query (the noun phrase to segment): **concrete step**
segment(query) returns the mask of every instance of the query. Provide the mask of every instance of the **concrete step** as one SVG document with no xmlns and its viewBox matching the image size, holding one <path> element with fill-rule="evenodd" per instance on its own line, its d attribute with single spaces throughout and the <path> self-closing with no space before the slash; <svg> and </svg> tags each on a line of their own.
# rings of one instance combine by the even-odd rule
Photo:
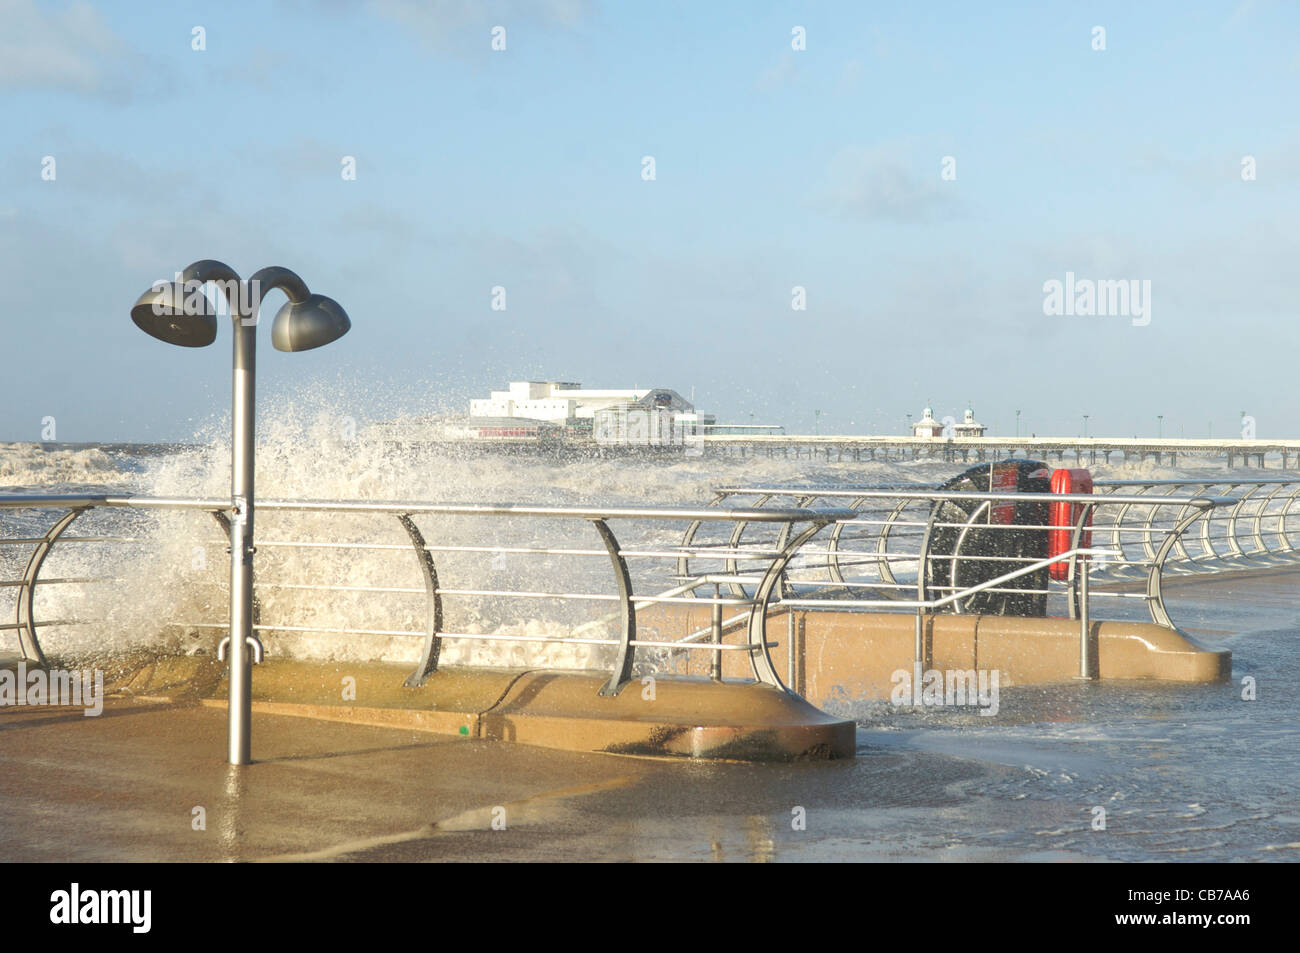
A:
<svg viewBox="0 0 1300 953">
<path fill-rule="evenodd" d="M 783 761 L 849 758 L 855 754 L 855 723 L 832 717 L 795 695 L 750 681 L 716 683 L 704 677 L 665 675 L 631 682 L 616 697 L 598 694 L 608 675 L 594 672 L 442 668 L 418 688 L 403 685 L 409 665 L 268 659 L 252 671 L 254 713 L 291 715 L 351 723 L 407 728 L 475 739 L 504 741 L 575 751 L 749 761 Z M 227 691 L 223 664 L 208 656 L 159 659 L 118 686 L 138 698 L 192 699 L 204 705 L 224 708 Z"/>
</svg>

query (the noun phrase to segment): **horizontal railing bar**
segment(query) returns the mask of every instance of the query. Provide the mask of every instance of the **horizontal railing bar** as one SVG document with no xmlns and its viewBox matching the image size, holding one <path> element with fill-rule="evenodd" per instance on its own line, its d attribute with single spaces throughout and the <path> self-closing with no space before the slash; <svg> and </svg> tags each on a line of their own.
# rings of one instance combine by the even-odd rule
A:
<svg viewBox="0 0 1300 953">
<path fill-rule="evenodd" d="M 526 636 L 485 633 L 459 633 L 448 632 L 437 634 L 440 639 L 525 642 L 554 642 L 587 645 L 621 645 L 621 641 L 617 639 L 598 639 L 583 637 L 551 636 Z M 254 629 L 260 631 L 282 631 L 317 632 L 335 634 L 363 634 L 397 636 L 425 637 L 426 633 L 416 632 L 309 626 L 254 625 Z M 634 646 L 713 651 L 747 651 L 757 647 L 759 643 L 738 643 L 694 645 L 684 646 L 680 643 L 645 640 L 632 640 L 629 644 Z M 191 622 L 175 624 L 195 628 L 228 628 L 228 623 L 201 623 Z M 781 643 L 768 642 L 766 647 L 775 647 Z"/>
<path fill-rule="evenodd" d="M 62 536 L 58 538 L 60 543 L 119 542 L 123 543 L 140 542 L 153 542 L 153 540 L 141 537 L 87 536 Z M 45 542 L 45 537 L 37 537 L 33 538 L 0 538 L 0 545 L 12 545 L 23 544 L 32 545 Z"/>
<path fill-rule="evenodd" d="M 335 634 L 353 634 L 415 637 L 423 639 L 428 633 L 422 632 L 396 630 L 360 629 L 341 627 L 301 626 L 259 624 L 252 626 L 256 631 L 283 631 L 316 632 Z M 171 624 L 182 627 L 194 628 L 229 629 L 229 622 L 212 623 L 204 622 L 176 622 Z"/>
<path fill-rule="evenodd" d="M 609 557 L 608 550 L 599 550 L 556 548 L 490 547 L 449 546 L 429 544 L 422 548 L 430 552 L 452 552 L 515 555 L 556 555 Z M 779 554 L 779 550 L 745 550 L 727 551 L 707 550 L 697 554 L 689 550 L 654 550 L 648 551 L 620 550 L 619 554 L 625 557 L 666 558 L 676 559 L 684 556 L 692 558 L 733 558 L 752 559 L 769 558 Z M 394 551 L 410 552 L 412 546 L 399 544 L 327 542 L 289 540 L 267 540 L 257 539 L 255 546 L 269 548 L 317 548 L 324 549 Z"/>
<path fill-rule="evenodd" d="M 582 601 L 622 601 L 618 595 L 610 594 L 555 593 L 509 590 L 479 590 L 440 588 L 437 591 L 439 595 L 450 595 L 519 598 L 552 599 Z M 751 605 L 750 600 L 722 599 L 714 600 L 701 597 L 680 597 L 641 596 L 636 598 L 636 602 L 653 603 L 677 603 L 693 605 Z"/>
<path fill-rule="evenodd" d="M 262 511 L 357 513 L 386 513 L 416 515 L 513 516 L 588 519 L 642 519 L 676 521 L 747 522 L 827 522 L 852 516 L 854 512 L 846 508 L 683 508 L 664 506 L 620 507 L 596 507 L 500 503 L 492 504 L 419 503 L 411 502 L 294 501 L 268 500 L 257 503 Z"/>
<path fill-rule="evenodd" d="M 953 501 L 971 500 L 1003 502 L 1070 502 L 1075 503 L 1088 502 L 1093 495 L 1085 494 L 1063 494 L 1028 492 L 949 491 L 929 490 L 910 491 L 902 490 L 848 490 L 836 491 L 828 490 L 821 494 L 791 493 L 791 497 L 819 495 L 828 498 L 841 498 L 934 501 L 938 500 Z M 1119 505 L 1127 503 L 1157 506 L 1186 505 L 1204 508 L 1236 502 L 1236 498 L 1204 496 L 1183 497 L 1132 495 L 1121 495 L 1108 493 L 1095 498 L 1098 503 Z M 721 487 L 717 492 L 738 495 L 771 495 L 766 491 L 747 491 L 739 488 Z"/>
<path fill-rule="evenodd" d="M 620 639 L 592 639 L 584 637 L 546 636 L 520 636 L 489 634 L 451 633 L 440 633 L 440 638 L 486 641 L 540 642 L 574 644 L 621 645 Z M 710 651 L 747 651 L 759 647 L 758 643 L 736 643 L 683 645 L 677 642 L 666 642 L 654 640 L 629 640 L 631 646 Z M 767 647 L 777 647 L 778 642 L 767 642 Z"/>
<path fill-rule="evenodd" d="M 412 594 L 427 595 L 427 590 L 422 587 L 387 587 L 365 586 L 342 586 L 320 585 L 256 582 L 257 588 L 265 588 L 314 591 L 363 592 L 378 592 L 402 594 Z"/>
<path fill-rule="evenodd" d="M 1018 531 L 1029 530 L 1041 531 L 1052 530 L 1072 531 L 1076 527 L 1072 524 L 1066 525 L 1020 523 L 988 523 L 980 521 L 950 522 L 932 522 L 920 522 L 903 524 L 895 521 L 892 525 L 931 526 L 936 529 L 965 529 Z M 1163 526 L 1133 526 L 1103 522 L 1090 525 L 1087 530 L 1108 533 L 1125 533 L 1166 534 L 1172 529 L 1175 521 L 1171 518 L 1168 524 Z M 841 525 L 891 525 L 888 521 L 851 520 L 843 521 Z M 1230 519 L 1225 515 L 1220 518 L 1211 518 L 1217 522 L 1226 522 Z M 867 539 L 878 538 L 878 535 L 858 537 Z M 1239 514 L 1238 521 L 1249 517 Z M 896 538 L 891 534 L 891 539 Z"/>
<path fill-rule="evenodd" d="M 35 623 L 37 628 L 54 626 L 77 625 L 86 625 L 93 624 L 93 620 L 80 620 L 70 619 L 68 620 L 56 620 L 38 621 Z M 8 623 L 4 624 L 0 624 L 0 630 L 5 630 L 26 629 L 26 623 Z"/>
<path fill-rule="evenodd" d="M 382 551 L 399 551 L 409 553 L 412 549 L 411 544 L 352 543 L 330 542 L 266 540 L 256 539 L 254 546 L 261 548 L 309 548 L 332 549 L 348 549 Z"/>
<path fill-rule="evenodd" d="M 843 508 L 815 508 L 797 507 L 768 509 L 672 507 L 668 506 L 602 507 L 502 503 L 443 503 L 403 501 L 283 500 L 268 499 L 257 502 L 257 509 L 266 512 L 388 513 L 401 515 L 500 516 L 588 519 L 640 519 L 674 521 L 747 522 L 827 522 L 853 515 L 853 511 Z M 134 508 L 166 508 L 220 511 L 231 510 L 231 501 L 215 499 L 150 497 L 133 495 L 0 494 L 0 508 L 63 508 L 85 506 L 100 506 Z"/>
<path fill-rule="evenodd" d="M 599 550 L 591 549 L 573 549 L 506 547 L 456 546 L 428 544 L 422 548 L 430 552 L 454 552 L 515 555 L 515 554 L 599 556 L 608 558 L 608 551 L 604 549 Z"/>
<path fill-rule="evenodd" d="M 1295 483 L 1300 484 L 1300 480 L 1290 477 L 1260 477 L 1224 480 L 1208 480 L 1202 481 L 1186 479 L 1120 480 L 1097 480 L 1093 482 L 1093 487 L 1102 486 L 1174 485 L 1183 486 L 1225 486 L 1229 487 Z"/>
<path fill-rule="evenodd" d="M 573 600 L 612 601 L 620 601 L 620 596 L 613 594 L 554 593 L 530 591 L 441 588 L 436 590 L 439 595 L 452 595 L 486 597 L 506 597 Z"/>
</svg>

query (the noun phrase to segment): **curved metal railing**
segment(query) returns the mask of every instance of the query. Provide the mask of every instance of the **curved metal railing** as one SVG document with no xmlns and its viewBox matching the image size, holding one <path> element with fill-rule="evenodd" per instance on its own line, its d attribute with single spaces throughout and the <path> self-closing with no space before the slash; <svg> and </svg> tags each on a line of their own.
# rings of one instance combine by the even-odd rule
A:
<svg viewBox="0 0 1300 953">
<path fill-rule="evenodd" d="M 437 669 L 447 645 L 585 646 L 610 657 L 595 664 L 611 673 L 601 692 L 616 693 L 632 678 L 634 667 L 686 651 L 712 652 L 712 673 L 720 679 L 723 652 L 746 653 L 755 679 L 783 688 L 772 662 L 768 615 L 783 610 L 979 611 L 974 600 L 992 593 L 1062 598 L 1070 618 L 1087 618 L 1089 599 L 1138 600 L 1156 622 L 1172 626 L 1161 585 L 1165 575 L 1285 565 L 1296 560 L 1300 481 L 1099 481 L 1093 495 L 1032 494 L 1035 501 L 1077 503 L 1071 525 L 1028 528 L 1068 530 L 1069 549 L 1049 560 L 1064 576 L 1044 583 L 1042 559 L 983 556 L 972 543 L 978 536 L 1026 529 L 990 521 L 997 504 L 1024 500 L 1027 494 L 953 492 L 918 486 L 730 486 L 703 507 L 536 506 L 412 502 L 266 501 L 259 503 L 254 631 L 259 638 L 391 639 L 403 644 L 402 657 L 419 656 L 407 684 L 419 684 Z M 120 597 L 121 587 L 94 588 L 132 575 L 151 578 L 165 599 L 150 625 L 226 634 L 222 599 L 229 581 L 218 558 L 209 574 L 179 572 L 177 558 L 214 544 L 228 528 L 229 501 L 99 495 L 0 495 L 0 600 L 8 596 L 11 622 L 0 622 L 0 638 L 15 634 L 20 656 L 44 664 L 43 638 L 66 627 L 105 625 L 91 614 Z M 658 605 L 709 606 L 711 624 L 673 640 L 648 637 L 638 630 L 637 612 Z M 503 621 L 513 607 L 559 624 L 538 630 Z M 992 557 L 996 576 L 967 570 Z M 147 557 L 164 546 L 181 547 L 165 559 Z M 957 518 L 943 503 L 963 502 Z M 593 619 L 592 606 L 613 610 Z M 100 558 L 71 558 L 89 549 Z"/>
<path fill-rule="evenodd" d="M 407 637 L 421 640 L 420 658 L 406 684 L 419 685 L 436 669 L 445 642 L 562 643 L 612 647 L 615 661 L 601 694 L 616 694 L 631 679 L 638 650 L 690 650 L 747 653 L 756 679 L 783 689 L 772 662 L 767 631 L 768 598 L 723 596 L 704 601 L 685 586 L 645 595 L 636 595 L 632 562 L 643 561 L 674 566 L 681 557 L 724 558 L 728 556 L 660 542 L 653 530 L 630 544 L 620 543 L 610 523 L 635 523 L 654 529 L 675 523 L 777 525 L 787 535 L 782 546 L 764 553 L 766 565 L 757 577 L 756 593 L 769 593 L 797 549 L 836 520 L 853 515 L 846 508 L 725 508 L 609 507 L 401 502 L 271 501 L 256 504 L 265 524 L 267 515 L 328 516 L 322 533 L 286 538 L 259 535 L 254 546 L 265 553 L 308 551 L 320 553 L 414 553 L 420 586 L 354 584 L 355 580 L 321 580 L 314 569 L 306 579 L 285 574 L 283 561 L 265 560 L 256 580 L 255 634 L 301 632 L 333 635 Z M 134 496 L 0 495 L 0 515 L 21 511 L 56 514 L 42 533 L 0 537 L 0 549 L 31 547 L 20 575 L 0 585 L 16 592 L 13 621 L 0 629 L 16 633 L 21 657 L 46 664 L 38 633 L 45 627 L 94 624 L 92 620 L 37 619 L 37 587 L 104 581 L 90 575 L 43 579 L 40 572 L 54 549 L 77 543 L 147 543 L 151 529 L 138 527 L 136 536 L 108 533 L 72 538 L 65 533 L 76 520 L 92 510 L 205 512 L 227 528 L 231 505 L 224 500 L 151 498 Z M 616 603 L 617 634 L 610 638 L 587 635 L 580 629 L 557 635 L 451 631 L 443 625 L 447 599 L 473 599 Z M 448 586 L 434 557 L 453 554 L 578 559 L 594 556 L 608 561 L 613 577 L 612 591 L 597 592 Z M 636 618 L 637 607 L 684 602 L 746 608 L 750 619 L 745 642 L 698 644 L 638 638 Z M 319 613 L 277 618 L 274 610 L 286 607 L 275 593 L 423 595 L 423 630 L 351 626 L 334 617 L 340 606 L 331 606 L 329 624 L 318 620 Z M 593 528 L 598 545 L 489 545 L 459 541 L 445 530 L 448 521 L 460 519 L 476 524 L 469 539 L 478 540 L 482 521 L 542 521 Z M 407 539 L 396 543 L 372 532 L 349 540 L 338 535 L 356 528 L 338 525 L 345 517 L 392 518 Z M 170 619 L 166 623 L 193 629 L 227 629 L 229 621 Z M 436 520 L 442 542 L 428 542 L 429 524 Z M 334 563 L 347 571 L 345 559 Z"/>
<path fill-rule="evenodd" d="M 1163 580 L 1168 575 L 1277 567 L 1300 563 L 1300 480 L 1263 478 L 1213 481 L 1097 481 L 1094 495 L 1025 494 L 942 491 L 933 486 L 735 485 L 718 488 L 711 506 L 840 505 L 854 510 L 854 518 L 835 521 L 823 548 L 804 548 L 786 585 L 787 592 L 836 593 L 841 605 L 854 608 L 850 592 L 868 590 L 874 597 L 909 603 L 938 591 L 963 590 L 961 571 L 984 560 L 1015 561 L 1016 557 L 982 555 L 970 542 L 976 534 L 1058 529 L 1068 532 L 1072 548 L 1081 548 L 1089 538 L 1111 554 L 1092 558 L 1093 595 L 1103 599 L 1143 599 L 1154 622 L 1173 625 L 1164 602 Z M 1045 523 L 998 525 L 990 516 L 998 502 L 1073 502 L 1076 518 L 1068 527 Z M 1033 585 L 1028 579 L 992 590 L 1007 595 L 1061 597 L 1071 618 L 1079 617 L 1078 560 L 1068 560 L 1064 577 Z M 686 529 L 682 545 L 722 545 L 696 522 Z M 751 529 L 737 522 L 724 543 L 731 548 L 742 546 Z M 936 552 L 938 533 L 956 534 L 956 544 L 950 551 Z M 935 582 L 933 568 L 940 564 L 949 567 L 950 582 Z M 691 576 L 691 559 L 683 557 L 678 566 L 678 576 Z M 728 590 L 739 598 L 748 592 L 744 584 L 732 582 Z M 955 518 L 956 508 L 943 509 L 943 503 L 962 503 L 967 509 Z M 952 602 L 950 611 L 963 612 L 969 599 Z M 1141 592 L 1126 591 L 1131 585 L 1144 582 Z"/>
</svg>

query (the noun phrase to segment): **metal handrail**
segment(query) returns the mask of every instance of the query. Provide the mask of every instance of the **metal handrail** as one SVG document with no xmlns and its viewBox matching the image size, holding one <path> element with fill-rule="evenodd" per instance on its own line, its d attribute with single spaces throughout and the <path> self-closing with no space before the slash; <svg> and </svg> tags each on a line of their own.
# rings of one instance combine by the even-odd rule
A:
<svg viewBox="0 0 1300 953">
<path fill-rule="evenodd" d="M 796 549 L 830 523 L 854 515 L 850 509 L 833 507 L 711 508 L 656 506 L 569 506 L 508 503 L 472 504 L 402 501 L 270 500 L 259 503 L 260 511 L 396 516 L 408 536 L 424 578 L 424 589 L 388 586 L 318 586 L 276 581 L 270 587 L 425 594 L 427 609 L 424 633 L 385 629 L 255 622 L 253 631 L 301 631 L 375 635 L 423 636 L 424 644 L 419 664 L 406 683 L 421 684 L 436 668 L 444 639 L 519 642 L 565 642 L 617 647 L 617 662 L 601 694 L 616 694 L 630 681 L 637 648 L 673 648 L 675 643 L 636 638 L 637 606 L 703 601 L 682 598 L 675 592 L 633 596 L 628 558 L 678 558 L 699 549 L 622 548 L 607 521 L 628 520 L 704 523 L 756 523 L 777 525 L 785 536 L 794 525 L 807 526 L 785 544 L 758 554 L 734 550 L 712 555 L 708 558 L 766 559 L 770 564 L 765 578 L 777 579 Z M 443 587 L 439 582 L 432 553 L 450 548 L 427 544 L 412 517 L 428 515 L 559 519 L 591 523 L 602 540 L 604 549 L 577 549 L 570 547 L 450 547 L 480 552 L 537 555 L 607 555 L 614 570 L 617 594 Z M 619 602 L 620 637 L 606 639 L 477 633 L 444 632 L 442 609 L 443 596 L 482 596 Z M 64 510 L 46 535 L 32 538 L 36 547 L 21 578 L 12 584 L 18 591 L 16 623 L 0 630 L 17 630 L 22 656 L 46 664 L 36 630 L 46 624 L 36 621 L 34 607 L 41 565 L 69 525 L 86 511 L 96 508 L 207 511 L 224 526 L 232 507 L 229 501 L 111 494 L 0 494 L 0 509 Z M 765 626 L 765 606 L 755 598 L 716 599 L 718 606 L 748 606 L 751 610 L 751 638 L 742 644 L 697 646 L 716 655 L 730 651 L 748 651 L 756 679 L 784 688 L 771 662 Z M 302 540 L 257 541 L 258 545 L 336 548 L 406 549 L 402 546 Z M 225 628 L 227 623 L 187 622 L 193 628 Z M 98 542 L 109 537 L 85 537 Z"/>
<path fill-rule="evenodd" d="M 1040 524 L 1037 529 L 1070 529 L 1072 547 L 1046 560 L 961 551 L 972 527 L 987 532 L 1027 528 L 988 522 L 987 509 L 995 502 L 1024 502 L 1025 493 L 943 491 L 921 486 L 723 486 L 706 507 L 479 504 L 401 501 L 271 500 L 258 504 L 261 511 L 397 518 L 408 539 L 407 544 L 303 538 L 277 533 L 255 544 L 269 548 L 413 552 L 421 577 L 421 585 L 334 585 L 327 581 L 276 577 L 264 566 L 260 591 L 320 591 L 424 597 L 425 615 L 422 632 L 379 626 L 301 624 L 302 619 L 255 619 L 254 630 L 421 638 L 422 654 L 407 684 L 420 684 L 436 670 L 444 641 L 610 645 L 617 655 L 602 693 L 615 694 L 630 681 L 638 650 L 712 652 L 715 678 L 724 652 L 747 652 L 755 679 L 784 689 L 771 660 L 766 615 L 773 608 L 820 610 L 960 611 L 977 593 L 1065 594 L 1071 618 L 1086 620 L 1095 598 L 1144 600 L 1153 620 L 1171 626 L 1161 590 L 1164 573 L 1279 564 L 1298 555 L 1285 520 L 1300 515 L 1300 481 L 1266 479 L 1208 481 L 1099 481 L 1094 495 L 1032 494 L 1033 501 L 1082 503 L 1072 525 Z M 108 494 L 0 494 L 0 510 L 59 511 L 47 532 L 0 538 L 0 545 L 29 546 L 31 552 L 20 578 L 0 583 L 0 591 L 15 591 L 15 620 L 0 630 L 16 632 L 23 656 L 44 663 L 38 628 L 88 624 L 74 617 L 39 620 L 35 608 L 37 586 L 97 581 L 77 574 L 42 580 L 41 567 L 53 549 L 67 544 L 149 541 L 147 534 L 73 536 L 65 532 L 82 514 L 95 509 L 206 511 L 222 523 L 233 509 L 229 500 Z M 559 587 L 453 586 L 441 581 L 435 558 L 448 553 L 609 558 L 616 591 Z M 443 599 L 484 597 L 617 604 L 617 611 L 558 635 L 458 632 L 446 629 Z M 592 524 L 601 541 L 594 545 L 460 545 L 454 540 L 427 542 L 415 520 L 441 518 L 555 520 Z M 657 604 L 711 607 L 711 625 L 674 642 L 637 637 L 637 612 Z M 619 544 L 611 522 L 688 523 L 680 544 Z M 958 576 L 931 579 L 926 567 L 959 560 L 1008 566 L 998 577 L 966 586 Z M 634 593 L 629 565 L 671 559 L 670 586 L 652 594 Z M 1069 566 L 1067 579 L 1026 585 L 1021 581 L 1058 562 Z M 1088 586 L 1088 575 L 1101 582 L 1146 578 L 1144 593 Z M 975 503 L 976 512 L 941 520 L 943 502 Z M 934 550 L 934 534 L 942 530 L 958 536 L 952 552 Z M 1087 522 L 1110 548 L 1080 546 Z M 747 622 L 744 640 L 723 644 L 722 630 Z M 616 622 L 618 636 L 586 635 L 590 627 Z M 199 620 L 178 622 L 196 629 L 225 629 L 226 623 Z M 810 543 L 826 529 L 825 546 Z"/>
<path fill-rule="evenodd" d="M 979 514 L 965 515 L 961 522 L 937 519 L 940 503 L 949 502 L 988 506 L 995 502 L 1082 503 L 1079 526 L 978 524 L 981 532 L 1065 529 L 1078 544 L 1085 519 L 1092 522 L 1091 531 L 1110 538 L 1112 557 L 1090 569 L 1101 584 L 1146 576 L 1145 598 L 1153 621 L 1173 625 L 1163 602 L 1162 580 L 1165 575 L 1291 564 L 1300 561 L 1300 552 L 1286 519 L 1300 516 L 1300 481 L 1285 478 L 1231 479 L 1214 480 L 1096 481 L 1092 495 L 941 490 L 936 486 L 731 484 L 716 488 L 713 504 L 732 506 L 746 498 L 756 506 L 793 500 L 802 504 L 845 503 L 859 513 L 853 520 L 837 521 L 828 540 L 824 585 L 831 590 L 851 580 L 843 557 L 854 554 L 858 580 L 870 577 L 875 585 L 900 597 L 910 587 L 896 576 L 902 566 L 915 569 L 920 590 L 948 588 L 923 581 L 919 567 L 944 562 L 1016 562 L 1018 557 L 961 552 L 962 538 Z M 1066 580 L 1049 580 L 1046 588 L 1001 587 L 1000 592 L 1047 594 L 1064 590 L 1071 619 L 1080 612 L 1078 560 L 1069 560 Z M 934 553 L 931 537 L 938 530 L 957 531 L 959 542 L 952 552 Z M 701 544 L 699 523 L 689 528 L 682 543 Z M 1091 594 L 1109 599 L 1129 596 L 1108 586 Z M 690 559 L 679 562 L 678 576 L 690 576 Z M 732 530 L 732 544 L 744 539 L 744 525 Z M 1187 531 L 1199 520 L 1200 532 L 1194 536 Z M 1226 553 L 1214 544 L 1228 540 Z M 899 543 L 909 550 L 897 553 Z"/>
</svg>

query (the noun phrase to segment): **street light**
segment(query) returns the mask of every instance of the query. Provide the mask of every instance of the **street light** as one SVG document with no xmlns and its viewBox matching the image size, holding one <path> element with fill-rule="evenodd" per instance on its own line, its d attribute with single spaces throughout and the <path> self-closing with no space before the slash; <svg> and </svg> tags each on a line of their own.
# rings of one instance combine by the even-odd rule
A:
<svg viewBox="0 0 1300 953">
<path fill-rule="evenodd" d="M 1016 418 L 1016 437 L 1018 441 L 1020 434 L 1020 422 L 1021 410 L 1015 410 Z"/>
<path fill-rule="evenodd" d="M 260 269 L 244 284 L 234 270 L 219 261 L 203 260 L 187 266 L 177 282 L 157 282 L 131 307 L 131 320 L 145 332 L 168 343 L 186 347 L 204 347 L 217 338 L 216 310 L 202 290 L 211 281 L 225 294 L 233 321 L 231 509 L 229 524 L 231 561 L 229 645 L 228 760 L 232 765 L 250 764 L 251 679 L 249 649 L 254 649 L 260 662 L 261 648 L 252 627 L 253 591 L 255 333 L 262 296 L 271 290 L 282 289 L 290 298 L 275 315 L 271 335 L 276 350 L 301 351 L 323 346 L 346 334 L 351 323 L 343 308 L 334 300 L 311 292 L 295 273 L 279 266 Z"/>
<path fill-rule="evenodd" d="M 1082 415 L 1083 423 L 1083 435 L 1086 439 L 1088 435 L 1088 423 L 1089 415 L 1086 414 Z"/>
<path fill-rule="evenodd" d="M 1157 415 L 1158 423 L 1158 439 L 1162 439 L 1163 435 L 1163 415 Z"/>
</svg>

